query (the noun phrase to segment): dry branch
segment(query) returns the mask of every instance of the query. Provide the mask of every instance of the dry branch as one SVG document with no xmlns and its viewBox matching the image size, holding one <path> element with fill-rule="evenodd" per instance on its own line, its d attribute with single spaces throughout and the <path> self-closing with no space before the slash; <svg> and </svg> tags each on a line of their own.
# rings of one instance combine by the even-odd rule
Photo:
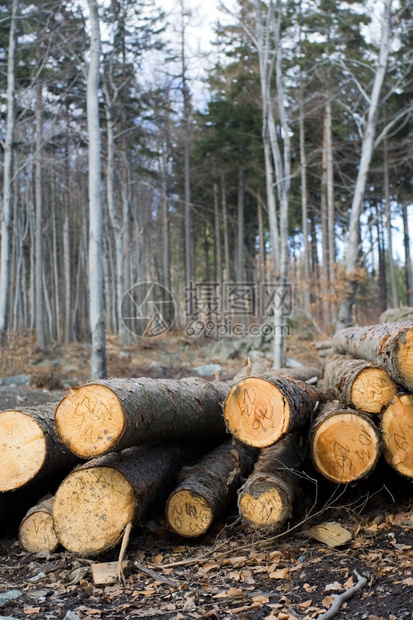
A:
<svg viewBox="0 0 413 620">
<path fill-rule="evenodd" d="M 171 441 L 208 435 L 217 435 L 225 432 L 221 405 L 230 389 L 226 383 L 216 382 L 210 383 L 200 378 L 189 378 L 178 380 L 157 380 L 146 378 L 138 379 L 114 379 L 88 384 L 72 390 L 61 402 L 57 408 L 55 419 L 56 432 L 62 442 L 81 458 L 91 458 L 130 447 L 134 445 L 148 444 L 154 441 Z"/>
</svg>

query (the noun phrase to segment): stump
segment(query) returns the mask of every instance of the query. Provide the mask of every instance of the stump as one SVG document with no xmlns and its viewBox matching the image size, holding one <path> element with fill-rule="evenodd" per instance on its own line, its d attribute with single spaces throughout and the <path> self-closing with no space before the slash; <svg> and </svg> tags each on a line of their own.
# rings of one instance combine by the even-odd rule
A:
<svg viewBox="0 0 413 620">
<path fill-rule="evenodd" d="M 213 522 L 225 509 L 243 480 L 252 470 L 255 459 L 255 451 L 239 444 L 233 446 L 231 440 L 227 439 L 214 450 L 204 457 L 200 462 L 189 468 L 185 468 L 182 473 L 177 487 L 169 497 L 166 507 L 166 517 L 169 524 L 174 531 L 183 537 L 196 537 L 206 533 Z"/>
<path fill-rule="evenodd" d="M 54 432 L 54 415 L 56 404 L 50 404 L 41 406 L 0 412 L 0 492 L 18 489 L 33 480 L 61 471 L 68 470 L 74 466 L 77 461 L 71 452 L 59 442 Z"/>
<path fill-rule="evenodd" d="M 41 501 L 29 510 L 20 525 L 18 536 L 21 546 L 27 551 L 33 553 L 51 553 L 55 551 L 59 543 L 53 524 L 52 509 L 54 498 L 52 497 Z"/>
<path fill-rule="evenodd" d="M 291 515 L 293 502 L 299 488 L 299 475 L 301 471 L 301 459 L 298 454 L 297 447 L 297 439 L 294 434 L 289 434 L 277 444 L 263 449 L 254 468 L 253 472 L 246 482 L 239 494 L 238 505 L 240 514 L 244 522 L 254 529 L 271 532 L 280 528 Z"/>
<path fill-rule="evenodd" d="M 141 525 L 141 521 L 150 507 L 155 501 L 165 498 L 175 483 L 181 467 L 182 453 L 181 449 L 175 446 L 143 446 L 128 449 L 118 454 L 107 455 L 84 464 L 69 474 L 57 490 L 53 507 L 53 517 L 56 533 L 61 544 L 68 550 L 80 555 L 96 555 L 115 546 L 120 540 L 127 524 L 132 523 L 136 526 Z"/>
<path fill-rule="evenodd" d="M 326 389 L 332 391 L 338 400 L 344 404 L 369 413 L 380 413 L 391 401 L 397 392 L 397 385 L 385 370 L 367 361 L 340 356 L 335 356 L 326 363 L 324 376 Z"/>
<path fill-rule="evenodd" d="M 386 461 L 398 472 L 409 478 L 413 478 L 413 395 L 409 394 L 400 394 L 395 397 L 382 416 L 381 425 L 381 429 L 383 440 L 383 451 Z"/>
<path fill-rule="evenodd" d="M 335 349 L 338 353 L 351 355 L 356 358 L 366 359 L 385 369 L 394 380 L 413 391 L 413 321 L 402 322 L 376 325 L 365 327 L 353 327 L 342 330 L 336 333 L 333 340 Z"/>
<path fill-rule="evenodd" d="M 304 383 L 289 377 L 282 377 L 275 373 L 271 375 L 246 377 L 233 386 L 224 404 L 224 415 L 228 430 L 239 440 L 248 445 L 261 448 L 274 444 L 289 432 L 308 421 L 316 407 L 320 397 L 316 390 Z"/>
<path fill-rule="evenodd" d="M 156 441 L 172 441 L 209 435 L 223 434 L 225 430 L 221 405 L 230 389 L 226 383 L 215 382 L 210 383 L 200 378 L 189 378 L 178 380 L 157 380 L 146 378 L 139 379 L 114 379 L 88 384 L 76 389 L 72 388 L 70 392 L 57 407 L 55 418 L 55 426 L 58 437 L 71 451 L 80 457 L 86 459 L 124 449 L 135 445 L 146 444 Z"/>
<path fill-rule="evenodd" d="M 329 403 L 323 407 L 313 426 L 310 437 L 311 450 L 313 462 L 317 470 L 327 479 L 335 483 L 350 483 L 365 477 L 373 471 L 380 454 L 380 433 L 370 418 L 361 412 L 343 407 L 340 403 Z"/>
</svg>

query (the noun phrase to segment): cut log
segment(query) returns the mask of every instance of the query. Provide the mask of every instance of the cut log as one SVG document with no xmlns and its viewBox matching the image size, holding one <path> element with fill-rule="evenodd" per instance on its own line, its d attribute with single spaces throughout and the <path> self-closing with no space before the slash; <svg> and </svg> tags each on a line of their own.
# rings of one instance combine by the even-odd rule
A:
<svg viewBox="0 0 413 620">
<path fill-rule="evenodd" d="M 397 471 L 407 477 L 413 478 L 413 395 L 409 394 L 400 394 L 394 398 L 392 402 L 383 414 L 381 422 L 381 429 L 383 440 L 383 451 L 386 461 Z"/>
<path fill-rule="evenodd" d="M 228 384 L 219 382 L 210 383 L 200 378 L 188 378 L 179 380 L 141 379 L 114 379 L 88 384 L 76 389 L 72 388 L 70 392 L 58 405 L 55 417 L 55 426 L 58 437 L 72 452 L 82 458 L 86 459 L 121 450 L 135 445 L 148 444 L 154 441 L 172 441 L 209 435 L 216 435 L 225 433 L 225 426 L 222 413 L 222 404 L 229 390 Z"/>
<path fill-rule="evenodd" d="M 369 413 L 380 413 L 391 401 L 397 392 L 397 386 L 385 369 L 375 366 L 369 361 L 340 356 L 335 356 L 326 363 L 324 376 L 326 389 L 331 390 L 337 399 L 344 404 Z"/>
<path fill-rule="evenodd" d="M 18 536 L 21 546 L 27 551 L 33 553 L 51 553 L 56 550 L 59 542 L 54 529 L 52 514 L 52 509 L 54 498 L 50 497 L 40 502 L 29 510 L 20 525 Z"/>
<path fill-rule="evenodd" d="M 349 483 L 365 477 L 373 471 L 380 455 L 380 433 L 370 418 L 361 412 L 343 407 L 340 403 L 327 403 L 315 421 L 310 436 L 311 450 L 313 462 L 317 470 L 327 479 L 335 483 Z"/>
<path fill-rule="evenodd" d="M 238 504 L 241 517 L 252 528 L 270 532 L 279 529 L 291 515 L 293 502 L 299 488 L 299 477 L 301 470 L 301 460 L 297 451 L 297 440 L 294 434 L 290 434 L 276 444 L 262 450 L 253 472 L 244 485 L 239 495 Z"/>
<path fill-rule="evenodd" d="M 120 540 L 126 526 L 130 523 L 139 526 L 147 511 L 155 501 L 166 498 L 178 477 L 182 461 L 182 450 L 175 446 L 141 446 L 128 449 L 118 454 L 111 454 L 87 462 L 68 475 L 57 490 L 53 507 L 53 517 L 55 529 L 60 543 L 68 550 L 80 555 L 96 555 L 115 546 Z"/>
<path fill-rule="evenodd" d="M 395 381 L 413 391 L 413 321 L 375 325 L 364 327 L 347 328 L 336 333 L 333 340 L 335 349 L 339 354 L 349 354 L 354 357 L 368 360 L 385 369 Z"/>
<path fill-rule="evenodd" d="M 169 497 L 166 507 L 166 517 L 169 524 L 174 531 L 183 537 L 196 537 L 206 533 L 213 522 L 225 509 L 246 476 L 251 473 L 256 456 L 255 451 L 248 447 L 238 443 L 234 446 L 231 439 L 227 439 L 198 463 L 191 467 L 183 469 L 178 486 Z"/>
<path fill-rule="evenodd" d="M 308 421 L 315 409 L 320 397 L 318 392 L 305 383 L 281 376 L 276 373 L 271 375 L 255 376 L 247 377 L 232 387 L 224 406 L 224 416 L 228 430 L 239 440 L 245 444 L 260 448 L 269 446 L 275 443 L 292 430 Z"/>
<path fill-rule="evenodd" d="M 67 472 L 74 466 L 77 461 L 71 452 L 58 441 L 54 431 L 54 415 L 57 404 L 50 404 L 34 407 L 0 412 L 0 492 L 18 489 L 31 481 L 61 471 Z"/>
</svg>

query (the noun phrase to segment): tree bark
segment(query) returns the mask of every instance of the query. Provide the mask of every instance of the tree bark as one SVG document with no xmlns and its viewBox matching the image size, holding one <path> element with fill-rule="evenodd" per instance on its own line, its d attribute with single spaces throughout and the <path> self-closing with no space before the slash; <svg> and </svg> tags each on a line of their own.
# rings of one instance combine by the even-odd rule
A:
<svg viewBox="0 0 413 620">
<path fill-rule="evenodd" d="M 13 215 L 13 200 L 12 196 L 13 180 L 13 148 L 15 124 L 15 57 L 17 33 L 16 18 L 19 4 L 19 0 L 12 0 L 7 67 L 7 108 L 6 133 L 4 147 L 3 174 L 3 202 L 1 216 L 1 242 L 0 265 L 0 345 L 4 344 L 6 339 L 9 317 L 10 273 L 11 230 Z"/>
<path fill-rule="evenodd" d="M 380 455 L 380 435 L 377 428 L 367 415 L 344 407 L 339 403 L 332 402 L 325 405 L 313 425 L 310 436 L 310 443 L 313 462 L 317 470 L 327 479 L 335 483 L 350 483 L 367 476 L 373 471 Z"/>
<path fill-rule="evenodd" d="M 297 439 L 294 434 L 290 434 L 275 445 L 270 446 L 262 450 L 254 469 L 239 493 L 238 504 L 241 517 L 250 527 L 267 532 L 272 532 L 280 528 L 291 515 L 293 502 L 299 490 L 299 478 L 302 467 L 297 447 Z"/>
<path fill-rule="evenodd" d="M 52 509 L 54 498 L 52 497 L 41 501 L 29 510 L 23 519 L 19 528 L 18 536 L 20 544 L 24 550 L 30 553 L 53 553 L 58 546 L 59 542 L 54 529 L 52 514 Z"/>
<path fill-rule="evenodd" d="M 359 166 L 350 214 L 349 236 L 347 246 L 346 272 L 348 283 L 339 310 L 336 329 L 339 330 L 352 325 L 352 313 L 357 287 L 357 280 L 356 273 L 359 257 L 359 234 L 360 216 L 370 164 L 374 148 L 374 142 L 380 95 L 386 71 L 390 42 L 390 25 L 392 0 L 385 0 L 381 23 L 381 41 L 378 61 L 369 105 L 368 116 L 365 133 L 363 140 Z"/>
<path fill-rule="evenodd" d="M 195 537 L 205 534 L 216 518 L 222 514 L 241 484 L 242 480 L 251 473 L 255 459 L 254 451 L 240 444 L 233 445 L 230 439 L 226 440 L 196 464 L 183 470 L 178 485 L 169 497 L 166 507 L 166 517 L 169 524 L 174 531 L 183 537 Z"/>
<path fill-rule="evenodd" d="M 18 489 L 33 480 L 37 480 L 53 473 L 67 470 L 76 463 L 75 457 L 63 446 L 59 442 L 54 432 L 54 416 L 56 404 L 14 410 L 7 410 L 0 413 L 0 444 L 2 459 L 2 466 L 0 470 L 0 492 Z"/>
<path fill-rule="evenodd" d="M 394 399 L 382 416 L 381 425 L 381 430 L 383 442 L 383 453 L 386 460 L 395 470 L 406 477 L 413 478 L 413 395 L 409 394 L 398 394 Z"/>
<path fill-rule="evenodd" d="M 210 383 L 200 378 L 190 378 L 178 380 L 157 380 L 146 378 L 139 379 L 112 379 L 102 382 L 88 384 L 78 388 L 73 388 L 57 407 L 55 418 L 56 431 L 59 439 L 77 455 L 83 458 L 90 458 L 135 445 L 163 440 L 173 440 L 224 433 L 225 429 L 221 405 L 229 391 L 229 384 L 216 382 Z"/>
<path fill-rule="evenodd" d="M 105 340 L 105 329 L 103 311 L 103 282 L 102 259 L 102 239 L 103 233 L 102 224 L 101 189 L 101 144 L 98 96 L 101 46 L 98 8 L 96 0 L 88 0 L 91 30 L 90 59 L 87 83 L 87 120 L 89 139 L 89 295 L 89 313 L 92 339 L 91 374 L 91 379 L 103 379 L 107 376 L 106 365 Z"/>
<path fill-rule="evenodd" d="M 112 454 L 90 461 L 74 471 L 65 479 L 56 492 L 53 508 L 53 519 L 56 533 L 61 544 L 69 551 L 84 556 L 96 555 L 114 547 L 120 541 L 125 528 L 130 522 L 135 526 L 140 526 L 145 515 L 150 507 L 157 501 L 164 500 L 176 481 L 182 462 L 182 452 L 177 446 L 136 446 L 117 454 Z"/>
<path fill-rule="evenodd" d="M 413 344 L 413 322 L 401 322 L 363 327 L 349 328 L 336 333 L 334 337 L 333 342 L 336 352 L 368 360 L 385 369 L 396 383 L 403 385 L 409 389 L 413 390 L 413 358 L 412 354 Z"/>
<path fill-rule="evenodd" d="M 365 360 L 336 356 L 327 361 L 324 374 L 325 388 L 332 391 L 336 397 L 344 404 L 369 413 L 380 413 L 391 401 L 397 392 L 397 386 L 385 370 Z"/>
<path fill-rule="evenodd" d="M 319 401 L 320 397 L 316 390 L 304 383 L 289 377 L 282 377 L 275 372 L 270 375 L 250 376 L 243 379 L 233 386 L 224 404 L 224 416 L 228 430 L 240 441 L 248 445 L 261 448 L 269 446 L 275 443 L 295 428 L 300 426 L 309 420 Z"/>
</svg>

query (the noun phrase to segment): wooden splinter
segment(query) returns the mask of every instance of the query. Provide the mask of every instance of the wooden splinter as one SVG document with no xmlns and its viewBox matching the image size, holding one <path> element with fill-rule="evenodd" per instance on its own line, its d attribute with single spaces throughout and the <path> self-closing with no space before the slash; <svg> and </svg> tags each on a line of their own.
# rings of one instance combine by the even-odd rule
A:
<svg viewBox="0 0 413 620">
<path fill-rule="evenodd" d="M 310 440 L 313 463 L 318 471 L 327 479 L 335 483 L 348 483 L 361 479 L 373 471 L 380 454 L 380 433 L 368 416 L 360 412 L 343 407 L 340 403 L 328 403 L 323 408 L 314 423 L 311 433 Z"/>
</svg>

